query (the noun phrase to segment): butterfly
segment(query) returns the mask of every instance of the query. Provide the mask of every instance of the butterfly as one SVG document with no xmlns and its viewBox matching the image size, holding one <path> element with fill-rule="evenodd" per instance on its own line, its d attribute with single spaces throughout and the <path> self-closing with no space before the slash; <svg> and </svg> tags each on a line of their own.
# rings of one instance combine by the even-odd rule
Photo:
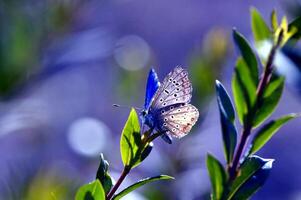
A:
<svg viewBox="0 0 301 200">
<path fill-rule="evenodd" d="M 192 87 L 186 70 L 181 67 L 175 67 L 163 80 L 162 85 L 160 82 L 157 74 L 154 69 L 150 70 L 147 81 L 144 108 L 142 112 L 142 122 L 148 126 L 151 130 L 155 130 L 163 134 L 161 136 L 166 142 L 171 143 L 171 137 L 180 138 L 188 134 L 198 119 L 199 115 L 197 108 L 189 103 L 191 101 L 192 93 Z"/>
</svg>

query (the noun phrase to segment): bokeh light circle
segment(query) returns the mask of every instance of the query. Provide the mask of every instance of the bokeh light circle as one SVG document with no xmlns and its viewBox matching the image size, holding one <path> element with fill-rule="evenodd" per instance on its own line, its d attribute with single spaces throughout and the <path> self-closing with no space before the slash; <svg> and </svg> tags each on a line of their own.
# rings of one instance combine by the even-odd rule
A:
<svg viewBox="0 0 301 200">
<path fill-rule="evenodd" d="M 119 66 L 127 70 L 138 70 L 144 67 L 148 64 L 150 57 L 150 50 L 149 46 L 145 40 L 138 36 L 134 35 L 127 35 L 118 40 L 116 44 L 116 48 L 114 53 L 114 57 Z"/>
<path fill-rule="evenodd" d="M 74 151 L 82 155 L 89 156 L 98 156 L 104 149 L 109 143 L 109 141 L 110 129 L 101 121 L 93 118 L 85 117 L 86 118 L 81 118 L 74 121 L 70 126 L 68 132 L 68 140 L 69 144 Z"/>
</svg>

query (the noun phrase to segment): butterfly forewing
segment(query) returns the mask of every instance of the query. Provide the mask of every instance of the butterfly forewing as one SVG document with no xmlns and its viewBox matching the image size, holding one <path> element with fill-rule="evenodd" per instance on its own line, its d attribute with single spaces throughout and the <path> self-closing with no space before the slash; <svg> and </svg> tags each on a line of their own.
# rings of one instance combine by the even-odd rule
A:
<svg viewBox="0 0 301 200">
<path fill-rule="evenodd" d="M 147 81 L 146 90 L 145 100 L 144 109 L 148 109 L 150 106 L 152 100 L 156 92 L 160 86 L 160 83 L 157 74 L 154 69 L 151 69 L 149 73 Z"/>
<path fill-rule="evenodd" d="M 168 134 L 174 137 L 180 138 L 184 136 L 188 133 L 189 133 L 192 127 L 196 122 L 198 120 L 199 114 L 197 108 L 190 104 L 176 104 L 160 109 L 161 114 L 159 118 L 160 129 L 164 131 Z"/>
<path fill-rule="evenodd" d="M 189 103 L 191 99 L 192 88 L 191 84 L 189 80 L 187 71 L 180 67 L 176 67 L 173 71 L 168 74 L 157 91 L 154 97 L 151 107 L 151 109 L 158 109 L 171 105 L 181 103 Z"/>
</svg>

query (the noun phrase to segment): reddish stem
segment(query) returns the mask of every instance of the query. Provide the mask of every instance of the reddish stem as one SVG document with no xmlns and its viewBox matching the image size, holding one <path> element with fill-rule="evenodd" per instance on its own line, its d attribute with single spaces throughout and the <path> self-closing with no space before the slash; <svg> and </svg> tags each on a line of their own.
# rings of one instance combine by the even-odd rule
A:
<svg viewBox="0 0 301 200">
<path fill-rule="evenodd" d="M 229 167 L 229 172 L 230 180 L 234 180 L 237 174 L 237 173 L 239 166 L 239 162 L 242 156 L 250 134 L 252 130 L 253 120 L 257 110 L 260 107 L 264 91 L 269 82 L 272 75 L 273 69 L 273 63 L 277 49 L 279 48 L 283 37 L 283 31 L 282 29 L 279 35 L 277 43 L 273 46 L 269 54 L 265 69 L 262 77 L 258 85 L 256 93 L 257 98 L 256 99 L 254 106 L 250 112 L 248 119 L 243 129 L 238 147 L 233 159 L 232 163 Z"/>
<path fill-rule="evenodd" d="M 117 182 L 116 183 L 107 195 L 106 199 L 108 200 L 112 200 L 111 199 L 115 193 L 116 191 L 124 180 L 130 171 L 130 168 L 126 167 L 125 166 Z"/>
</svg>

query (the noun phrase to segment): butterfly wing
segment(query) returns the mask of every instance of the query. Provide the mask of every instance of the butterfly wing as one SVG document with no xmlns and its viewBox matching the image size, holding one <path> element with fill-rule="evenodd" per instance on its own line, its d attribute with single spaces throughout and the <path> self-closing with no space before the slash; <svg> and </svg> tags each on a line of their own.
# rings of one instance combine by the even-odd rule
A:
<svg viewBox="0 0 301 200">
<path fill-rule="evenodd" d="M 146 90 L 145 100 L 144 109 L 149 109 L 152 99 L 154 96 L 156 92 L 160 86 L 160 83 L 157 74 L 154 69 L 151 69 L 149 73 L 147 81 Z"/>
<path fill-rule="evenodd" d="M 185 136 L 190 131 L 192 127 L 196 122 L 199 116 L 198 110 L 192 105 L 187 103 L 190 102 L 192 94 L 192 88 L 191 84 L 189 80 L 187 71 L 180 67 L 176 67 L 174 70 L 167 75 L 151 101 L 151 104 L 149 110 L 149 117 L 153 123 L 156 129 L 163 133 L 167 136 L 172 136 L 178 138 Z"/>
<path fill-rule="evenodd" d="M 184 136 L 188 133 L 189 133 L 191 129 L 198 119 L 199 115 L 197 108 L 190 104 L 181 104 L 179 105 L 172 105 L 167 107 L 161 108 L 158 112 L 157 116 L 159 127 L 158 127 L 161 131 L 166 133 L 168 135 L 178 138 L 180 138 Z"/>
<path fill-rule="evenodd" d="M 164 107 L 175 104 L 182 103 L 189 103 L 191 99 L 192 94 L 192 88 L 191 84 L 189 80 L 187 71 L 180 67 L 176 67 L 174 70 L 167 75 L 155 95 L 151 105 L 151 109 L 157 110 Z"/>
</svg>

